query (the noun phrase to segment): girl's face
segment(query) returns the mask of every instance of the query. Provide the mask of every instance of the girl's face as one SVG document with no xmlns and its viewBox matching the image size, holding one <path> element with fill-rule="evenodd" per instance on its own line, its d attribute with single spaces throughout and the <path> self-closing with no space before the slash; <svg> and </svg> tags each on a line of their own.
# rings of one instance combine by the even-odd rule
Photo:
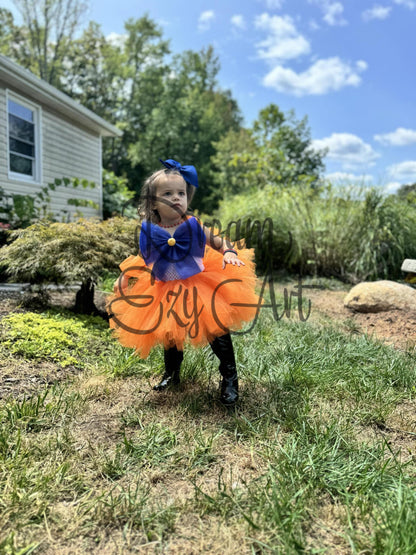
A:
<svg viewBox="0 0 416 555">
<path fill-rule="evenodd" d="M 156 200 L 153 207 L 157 210 L 161 219 L 161 223 L 168 224 L 179 220 L 186 212 L 188 204 L 187 199 L 186 183 L 182 177 L 178 175 L 166 175 L 164 178 L 160 179 L 156 186 Z"/>
</svg>

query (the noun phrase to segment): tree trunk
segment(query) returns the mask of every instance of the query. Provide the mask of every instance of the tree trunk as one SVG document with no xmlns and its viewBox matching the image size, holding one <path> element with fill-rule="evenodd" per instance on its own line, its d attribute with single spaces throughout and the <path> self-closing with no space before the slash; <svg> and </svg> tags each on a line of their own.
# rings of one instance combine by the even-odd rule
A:
<svg viewBox="0 0 416 555">
<path fill-rule="evenodd" d="M 99 312 L 97 308 L 94 303 L 94 291 L 95 287 L 93 282 L 90 278 L 87 281 L 82 283 L 80 290 L 76 294 L 76 298 L 74 310 L 78 313 L 83 314 L 95 314 Z"/>
</svg>

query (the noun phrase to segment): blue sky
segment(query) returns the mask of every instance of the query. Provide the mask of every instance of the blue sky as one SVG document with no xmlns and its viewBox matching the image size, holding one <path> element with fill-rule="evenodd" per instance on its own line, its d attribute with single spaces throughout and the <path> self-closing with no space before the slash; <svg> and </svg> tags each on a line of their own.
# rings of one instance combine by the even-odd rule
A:
<svg viewBox="0 0 416 555">
<path fill-rule="evenodd" d="M 415 102 L 416 80 L 413 39 L 416 20 L 416 0 L 227 0 L 116 0 L 92 0 L 88 18 L 100 23 L 106 35 L 123 33 L 123 24 L 129 17 L 138 18 L 146 13 L 163 28 L 164 37 L 170 39 L 173 52 L 213 45 L 221 63 L 220 86 L 231 89 L 242 110 L 247 125 L 251 124 L 261 109 L 273 101 L 284 111 L 294 109 L 298 119 L 307 114 L 314 144 L 330 149 L 325 161 L 328 175 L 337 181 L 357 179 L 361 183 L 371 183 L 393 193 L 400 184 L 416 182 L 416 107 Z"/>
</svg>

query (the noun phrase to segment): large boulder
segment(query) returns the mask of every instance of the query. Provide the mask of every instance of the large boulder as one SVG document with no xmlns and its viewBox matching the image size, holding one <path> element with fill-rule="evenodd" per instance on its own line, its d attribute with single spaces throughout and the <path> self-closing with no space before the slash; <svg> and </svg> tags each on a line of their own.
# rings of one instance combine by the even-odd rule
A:
<svg viewBox="0 0 416 555">
<path fill-rule="evenodd" d="M 416 310 L 416 291 L 409 286 L 386 280 L 372 282 L 363 282 L 353 287 L 344 299 L 344 306 L 355 311 L 363 313 L 388 311 L 393 309 L 406 310 Z"/>
</svg>

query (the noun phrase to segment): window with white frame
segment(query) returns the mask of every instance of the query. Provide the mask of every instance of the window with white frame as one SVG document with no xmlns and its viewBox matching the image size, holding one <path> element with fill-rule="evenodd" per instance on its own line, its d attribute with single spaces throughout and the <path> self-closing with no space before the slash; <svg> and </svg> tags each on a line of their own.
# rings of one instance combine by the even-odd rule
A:
<svg viewBox="0 0 416 555">
<path fill-rule="evenodd" d="M 12 177 L 36 182 L 40 180 L 39 171 L 39 109 L 30 103 L 26 102 L 19 98 L 8 94 L 8 127 L 9 159 L 9 168 L 10 176 Z"/>
</svg>

